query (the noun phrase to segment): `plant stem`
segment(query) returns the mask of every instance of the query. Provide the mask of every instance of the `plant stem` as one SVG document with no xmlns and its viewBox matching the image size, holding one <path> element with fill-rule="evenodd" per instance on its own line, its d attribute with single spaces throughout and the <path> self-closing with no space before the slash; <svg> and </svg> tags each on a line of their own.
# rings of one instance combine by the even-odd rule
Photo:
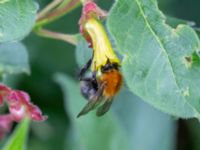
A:
<svg viewBox="0 0 200 150">
<path fill-rule="evenodd" d="M 89 2 L 93 2 L 95 0 L 81 0 L 81 2 L 83 5 Z"/>
<path fill-rule="evenodd" d="M 73 45 L 77 45 L 77 42 L 76 35 L 72 35 L 66 34 L 55 32 L 40 28 L 41 29 L 35 30 L 35 33 L 43 37 L 54 39 L 60 40 L 64 41 Z"/>
<path fill-rule="evenodd" d="M 37 20 L 41 19 L 42 18 L 48 13 L 51 11 L 52 11 L 52 9 L 59 5 L 63 0 L 54 0 L 49 4 L 44 8 L 44 9 L 39 12 L 37 16 Z"/>
<path fill-rule="evenodd" d="M 72 0 L 64 6 L 58 9 L 56 9 L 48 13 L 44 16 L 39 18 L 36 23 L 35 28 L 43 26 L 50 23 L 51 22 L 52 22 L 64 15 L 68 13 L 74 9 L 81 4 L 80 0 Z"/>
</svg>

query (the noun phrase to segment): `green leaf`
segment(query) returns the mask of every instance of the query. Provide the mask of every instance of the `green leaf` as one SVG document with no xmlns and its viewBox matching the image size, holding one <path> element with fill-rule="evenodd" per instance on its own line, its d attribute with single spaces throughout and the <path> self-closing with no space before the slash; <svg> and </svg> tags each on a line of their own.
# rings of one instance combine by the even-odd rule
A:
<svg viewBox="0 0 200 150">
<path fill-rule="evenodd" d="M 112 106 L 117 114 L 117 116 L 126 131 L 129 141 L 131 144 L 131 150 L 175 150 L 176 132 L 176 121 L 172 119 L 169 115 L 164 114 L 145 103 L 140 99 L 124 88 L 116 98 Z"/>
<path fill-rule="evenodd" d="M 78 149 L 87 150 L 130 150 L 129 143 L 128 145 L 128 140 L 125 135 L 124 132 L 119 123 L 111 112 L 108 112 L 105 116 L 101 117 L 97 117 L 94 112 L 91 112 L 85 116 L 78 118 L 76 118 L 77 115 L 86 103 L 87 102 L 81 95 L 79 91 L 78 83 L 74 82 L 73 80 L 66 76 L 60 74 L 56 76 L 56 81 L 61 85 L 65 98 L 66 101 L 65 106 L 66 110 L 68 113 L 72 123 L 72 133 L 70 133 L 70 140 L 73 141 L 70 148 L 70 145 L 68 145 L 68 149 L 73 150 L 80 150 Z"/>
<path fill-rule="evenodd" d="M 24 45 L 20 43 L 3 43 L 5 44 L 0 44 L 0 73 L 1 75 L 21 73 L 23 72 L 26 73 L 30 73 L 28 58 L 28 55 L 26 49 Z"/>
<path fill-rule="evenodd" d="M 155 107 L 167 113 L 178 117 L 187 118 L 195 117 L 200 118 L 200 80 L 199 76 L 200 72 L 200 64 L 192 59 L 196 52 L 200 50 L 200 43 L 198 37 L 192 28 L 186 25 L 179 25 L 174 29 L 165 23 L 165 17 L 158 8 L 156 0 L 118 0 L 112 9 L 108 18 L 108 27 L 116 43 L 119 53 L 123 56 L 122 65 L 123 74 L 127 84 L 131 91 Z"/>
<path fill-rule="evenodd" d="M 92 49 L 88 47 L 88 45 L 85 40 L 81 37 L 78 37 L 78 42 L 76 48 L 75 54 L 77 63 L 80 68 L 84 66 L 91 57 L 92 59 Z"/>
<path fill-rule="evenodd" d="M 30 32 L 35 22 L 36 14 L 38 7 L 38 5 L 33 1 L 35 0 L 0 0 L 0 43 L 2 42 L 6 42 L 20 40 Z"/>
<path fill-rule="evenodd" d="M 5 150 L 25 150 L 25 148 L 27 137 L 29 126 L 29 122 L 31 122 L 27 119 L 26 119 L 22 121 L 17 127 L 14 132 L 8 140 L 8 141 L 4 148 L 2 149 Z"/>
</svg>

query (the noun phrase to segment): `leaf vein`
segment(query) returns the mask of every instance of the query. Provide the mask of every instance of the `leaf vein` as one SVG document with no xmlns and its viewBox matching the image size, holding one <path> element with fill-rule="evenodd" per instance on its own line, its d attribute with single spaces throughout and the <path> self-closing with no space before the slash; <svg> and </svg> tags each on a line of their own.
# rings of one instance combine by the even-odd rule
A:
<svg viewBox="0 0 200 150">
<path fill-rule="evenodd" d="M 141 6 L 141 2 L 140 4 L 139 0 L 135 0 L 136 4 L 137 4 L 141 14 L 144 20 L 147 27 L 147 29 L 148 27 L 150 31 L 158 43 L 161 48 L 163 53 L 166 57 L 168 62 L 169 63 L 172 74 L 172 76 L 175 82 L 175 84 L 177 88 L 178 89 L 180 90 L 181 89 L 178 84 L 175 74 L 175 73 L 172 66 L 172 62 L 171 62 L 169 57 L 167 53 L 167 51 L 164 46 L 162 42 L 163 41 L 160 41 L 154 30 L 152 28 L 149 22 L 145 16 L 143 8 Z M 199 114 L 200 114 L 198 110 L 191 105 L 185 98 L 182 94 L 181 96 L 185 101 L 193 110 Z"/>
</svg>

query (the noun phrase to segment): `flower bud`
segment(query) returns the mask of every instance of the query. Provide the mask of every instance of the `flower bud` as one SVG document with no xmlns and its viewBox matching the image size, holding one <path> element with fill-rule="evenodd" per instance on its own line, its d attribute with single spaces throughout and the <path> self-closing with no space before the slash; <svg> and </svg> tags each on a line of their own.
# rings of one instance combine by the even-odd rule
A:
<svg viewBox="0 0 200 150">
<path fill-rule="evenodd" d="M 4 114 L 6 115 L 1 115 L 0 118 L 0 140 L 9 132 L 10 132 L 13 122 L 12 115 L 8 114 Z"/>
<path fill-rule="evenodd" d="M 13 90 L 10 88 L 2 84 L 0 84 L 0 106 L 2 106 L 4 101 L 8 104 L 8 107 L 13 120 L 18 122 L 25 118 L 26 117 L 28 117 L 33 120 L 38 121 L 42 121 L 47 119 L 47 116 L 43 116 L 41 110 L 35 105 L 31 103 L 29 95 L 26 92 L 18 90 Z"/>
<path fill-rule="evenodd" d="M 35 105 L 34 105 L 30 102 L 30 98 L 28 94 L 22 91 L 16 90 L 14 90 L 8 95 L 7 100 L 9 104 L 9 108 L 10 112 L 13 116 L 15 121 L 20 121 L 26 117 L 28 117 L 32 119 L 33 120 L 38 121 L 42 121 L 47 119 L 47 116 L 42 116 L 42 113 L 40 109 Z"/>
</svg>

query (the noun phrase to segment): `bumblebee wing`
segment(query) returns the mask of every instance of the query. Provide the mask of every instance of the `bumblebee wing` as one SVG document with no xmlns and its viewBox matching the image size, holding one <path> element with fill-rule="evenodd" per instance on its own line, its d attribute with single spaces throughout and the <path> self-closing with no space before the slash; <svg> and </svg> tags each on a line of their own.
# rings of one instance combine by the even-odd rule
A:
<svg viewBox="0 0 200 150">
<path fill-rule="evenodd" d="M 89 101 L 86 105 L 77 116 L 77 118 L 88 113 L 90 111 L 99 105 L 101 101 L 97 100 L 96 101 L 90 100 L 92 101 Z"/>
<path fill-rule="evenodd" d="M 109 110 L 111 105 L 112 105 L 113 99 L 107 99 L 104 104 L 99 107 L 96 112 L 96 115 L 99 117 L 103 115 Z"/>
<path fill-rule="evenodd" d="M 87 104 L 77 116 L 77 118 L 88 113 L 90 111 L 95 108 L 101 103 L 103 99 L 102 100 L 102 95 L 103 89 L 105 85 L 105 83 L 102 83 L 100 86 L 100 87 L 97 92 L 94 96 Z"/>
</svg>

